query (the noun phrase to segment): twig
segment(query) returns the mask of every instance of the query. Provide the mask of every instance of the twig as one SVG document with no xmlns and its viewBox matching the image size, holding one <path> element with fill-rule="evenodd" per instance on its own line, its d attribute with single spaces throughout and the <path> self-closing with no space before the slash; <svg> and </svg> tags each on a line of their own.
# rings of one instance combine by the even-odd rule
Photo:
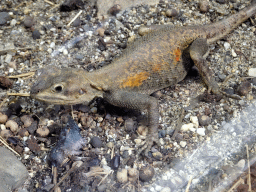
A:
<svg viewBox="0 0 256 192">
<path fill-rule="evenodd" d="M 11 93 L 7 92 L 7 95 L 10 96 L 20 96 L 29 97 L 30 95 L 30 93 Z"/>
<path fill-rule="evenodd" d="M 233 189 L 237 188 L 240 184 L 244 184 L 244 180 L 241 178 L 226 192 L 232 192 L 233 190 Z"/>
<path fill-rule="evenodd" d="M 189 192 L 189 188 L 191 184 L 192 180 L 192 176 L 191 175 L 187 186 L 185 192 Z"/>
<path fill-rule="evenodd" d="M 247 183 L 249 186 L 248 192 L 251 192 L 251 180 L 250 167 L 249 156 L 248 145 L 246 144 L 247 157 L 248 167 L 248 178 Z"/>
<path fill-rule="evenodd" d="M 14 78 L 28 77 L 29 75 L 29 77 L 34 75 L 36 73 L 34 72 L 27 72 L 29 73 L 25 73 L 17 75 L 11 76 L 7 76 L 7 78 L 11 78 L 9 79 Z"/>
<path fill-rule="evenodd" d="M 83 11 L 81 9 L 78 14 L 66 25 L 69 26 L 79 17 L 79 16 Z"/>
<path fill-rule="evenodd" d="M 49 4 L 54 6 L 55 4 L 53 2 L 46 0 L 44 0 L 45 2 Z"/>
<path fill-rule="evenodd" d="M 8 144 L 0 135 L 0 141 L 10 150 L 18 156 L 20 156 L 20 154 L 18 153 L 8 145 Z"/>
<path fill-rule="evenodd" d="M 109 174 L 113 173 L 113 170 L 110 170 L 102 179 L 99 183 L 98 185 L 99 187 L 101 183 L 107 178 Z"/>
</svg>

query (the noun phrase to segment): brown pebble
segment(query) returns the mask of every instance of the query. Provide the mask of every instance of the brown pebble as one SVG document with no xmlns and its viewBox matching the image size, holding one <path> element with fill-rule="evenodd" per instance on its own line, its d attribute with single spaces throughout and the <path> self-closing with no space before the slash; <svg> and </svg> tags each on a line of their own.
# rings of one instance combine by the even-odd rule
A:
<svg viewBox="0 0 256 192">
<path fill-rule="evenodd" d="M 151 28 L 143 25 L 141 25 L 138 30 L 138 34 L 141 36 L 143 36 L 147 34 L 151 31 Z"/>
<path fill-rule="evenodd" d="M 25 115 L 20 118 L 23 123 L 24 123 L 24 127 L 26 127 L 26 128 L 30 126 L 31 126 L 31 125 L 33 122 L 33 118 L 29 117 L 31 116 Z"/>
<path fill-rule="evenodd" d="M 28 133 L 27 129 L 24 128 L 19 131 L 19 135 L 22 137 L 29 136 L 29 131 Z"/>
<path fill-rule="evenodd" d="M 145 127 L 147 126 L 139 126 L 137 130 L 138 134 L 144 136 L 146 136 L 148 131 L 149 130 Z"/>
<path fill-rule="evenodd" d="M 6 125 L 7 128 L 11 128 L 10 129 L 13 133 L 17 132 L 18 128 L 18 126 L 17 122 L 16 122 L 13 120 L 8 120 L 5 125 Z"/>
<path fill-rule="evenodd" d="M 97 30 L 98 34 L 102 37 L 104 36 L 105 29 L 101 27 L 102 28 L 98 28 Z"/>
<path fill-rule="evenodd" d="M 206 126 L 210 124 L 211 122 L 211 118 L 209 116 L 203 115 L 201 116 L 199 116 L 198 121 L 199 119 L 199 124 L 202 126 Z"/>
<path fill-rule="evenodd" d="M 33 26 L 35 22 L 34 23 L 34 18 L 29 16 L 26 16 L 24 20 L 24 26 L 28 28 L 29 28 Z"/>
<path fill-rule="evenodd" d="M 199 8 L 200 12 L 205 13 L 209 11 L 209 2 L 207 1 L 201 1 L 199 4 Z"/>
<path fill-rule="evenodd" d="M 0 136 L 6 139 L 10 137 L 12 135 L 10 130 L 6 129 L 4 130 L 2 130 L 0 135 L 2 135 Z"/>
<path fill-rule="evenodd" d="M 136 182 L 137 182 L 139 174 L 139 171 L 138 170 L 134 168 L 129 168 L 131 169 L 128 169 L 129 182 L 135 183 Z"/>
<path fill-rule="evenodd" d="M 152 166 L 148 165 L 143 167 L 142 167 L 139 172 L 139 177 L 141 181 L 146 182 L 150 181 L 153 177 L 155 173 L 154 168 Z"/>
<path fill-rule="evenodd" d="M 8 78 L 4 76 L 0 76 L 0 87 L 7 89 L 12 87 L 13 83 L 13 81 Z"/>
<path fill-rule="evenodd" d="M 129 132 L 133 131 L 134 129 L 134 125 L 135 123 L 132 118 L 129 118 L 125 120 L 125 122 L 124 126 L 126 131 Z"/>
<path fill-rule="evenodd" d="M 6 123 L 7 119 L 8 121 L 8 116 L 4 114 L 0 113 L 0 123 L 2 124 Z"/>
<path fill-rule="evenodd" d="M 121 123 L 124 121 L 122 117 L 118 117 L 117 120 L 120 124 Z"/>
<path fill-rule="evenodd" d="M 48 128 L 44 126 L 43 127 L 39 127 L 36 131 L 36 132 L 39 136 L 44 137 L 48 136 L 50 132 Z"/>
<path fill-rule="evenodd" d="M 41 150 L 39 145 L 38 144 L 36 139 L 34 138 L 36 137 L 30 137 L 27 141 L 27 145 L 30 150 L 34 152 L 39 152 Z"/>
<path fill-rule="evenodd" d="M 108 12 L 110 13 L 108 14 L 114 15 L 114 16 L 121 11 L 121 6 L 119 4 L 115 4 L 114 6 L 110 8 Z"/>
<path fill-rule="evenodd" d="M 168 9 L 166 12 L 166 16 L 169 17 L 176 17 L 178 15 L 178 11 L 175 9 Z"/>
<path fill-rule="evenodd" d="M 251 83 L 247 81 L 245 81 L 241 83 L 238 88 L 237 91 L 240 96 L 246 96 L 251 90 Z"/>
</svg>

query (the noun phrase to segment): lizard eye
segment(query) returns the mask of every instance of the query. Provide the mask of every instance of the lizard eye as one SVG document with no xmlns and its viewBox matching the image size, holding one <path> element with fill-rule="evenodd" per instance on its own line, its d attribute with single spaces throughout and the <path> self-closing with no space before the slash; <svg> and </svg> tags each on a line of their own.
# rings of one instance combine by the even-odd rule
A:
<svg viewBox="0 0 256 192">
<path fill-rule="evenodd" d="M 57 85 L 54 87 L 54 91 L 59 93 L 63 91 L 63 85 Z"/>
</svg>

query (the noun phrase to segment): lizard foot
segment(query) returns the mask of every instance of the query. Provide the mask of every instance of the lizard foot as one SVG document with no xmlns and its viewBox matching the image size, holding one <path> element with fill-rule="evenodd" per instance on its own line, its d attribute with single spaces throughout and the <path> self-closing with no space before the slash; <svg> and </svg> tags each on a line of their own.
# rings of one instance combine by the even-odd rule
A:
<svg viewBox="0 0 256 192">
<path fill-rule="evenodd" d="M 154 142 L 160 147 L 161 145 L 159 141 L 158 137 L 157 137 L 153 135 L 151 135 L 147 136 L 147 137 L 143 143 L 139 148 L 136 155 L 137 160 L 140 154 L 144 154 L 144 156 L 148 157 L 149 159 L 148 153 L 153 145 L 153 141 Z M 144 153 L 143 152 L 144 150 Z"/>
<path fill-rule="evenodd" d="M 239 100 L 243 99 L 239 96 L 235 94 L 229 94 L 223 91 L 218 88 L 214 87 L 216 88 L 210 87 L 208 87 L 208 93 L 213 92 L 211 93 L 218 94 L 223 95 L 223 96 L 231 98 L 238 100 Z"/>
</svg>

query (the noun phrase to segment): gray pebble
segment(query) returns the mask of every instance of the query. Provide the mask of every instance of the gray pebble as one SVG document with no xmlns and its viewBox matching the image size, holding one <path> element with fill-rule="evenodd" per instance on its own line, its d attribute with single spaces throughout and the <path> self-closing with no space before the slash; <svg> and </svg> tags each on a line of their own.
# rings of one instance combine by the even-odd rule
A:
<svg viewBox="0 0 256 192">
<path fill-rule="evenodd" d="M 94 148 L 98 148 L 102 147 L 102 142 L 99 137 L 96 136 L 91 139 L 91 144 Z"/>
<path fill-rule="evenodd" d="M 27 16 L 26 16 L 24 20 L 24 26 L 29 28 L 33 26 L 34 22 L 34 21 L 33 17 Z"/>
<path fill-rule="evenodd" d="M 216 2 L 218 2 L 220 4 L 225 4 L 226 2 L 226 0 L 216 0 Z"/>
<path fill-rule="evenodd" d="M 18 160 L 14 154 L 5 148 L 4 147 L 0 147 L 0 152 L 1 156 L 0 161 L 0 191 L 10 192 L 10 191 L 15 189 L 23 184 L 28 176 L 28 172 L 25 166 Z"/>
<path fill-rule="evenodd" d="M 209 11 L 209 2 L 204 0 L 205 1 L 201 1 L 199 4 L 199 6 L 200 12 L 205 13 Z"/>
<path fill-rule="evenodd" d="M 166 12 L 166 16 L 171 17 L 176 17 L 178 15 L 178 11 L 175 9 L 168 9 Z"/>
<path fill-rule="evenodd" d="M 124 127 L 125 125 L 125 130 L 128 132 L 130 132 L 134 130 L 134 123 L 135 123 L 132 118 L 127 118 L 129 119 L 125 120 L 125 124 Z"/>
<path fill-rule="evenodd" d="M 32 33 L 32 36 L 34 40 L 39 39 L 40 39 L 41 35 L 39 31 L 38 30 L 34 30 Z"/>
<path fill-rule="evenodd" d="M 199 124 L 202 126 L 206 126 L 210 124 L 211 122 L 211 118 L 205 115 L 201 115 L 203 116 L 199 116 Z"/>
<path fill-rule="evenodd" d="M 75 19 L 75 21 L 73 22 L 73 26 L 76 27 L 80 26 L 81 24 L 81 20 L 79 18 Z"/>
<path fill-rule="evenodd" d="M 139 177 L 141 181 L 146 182 L 150 181 L 153 177 L 155 173 L 154 168 L 152 166 L 148 165 L 143 167 L 142 167 L 139 172 Z"/>
<path fill-rule="evenodd" d="M 248 94 L 251 90 L 251 83 L 247 81 L 242 82 L 240 85 L 239 84 L 238 91 L 237 89 L 239 95 L 242 96 L 244 96 Z"/>
<path fill-rule="evenodd" d="M 8 22 L 11 18 L 9 14 L 7 13 L 9 12 L 0 12 L 0 25 L 3 25 L 7 23 L 7 20 Z"/>
</svg>

